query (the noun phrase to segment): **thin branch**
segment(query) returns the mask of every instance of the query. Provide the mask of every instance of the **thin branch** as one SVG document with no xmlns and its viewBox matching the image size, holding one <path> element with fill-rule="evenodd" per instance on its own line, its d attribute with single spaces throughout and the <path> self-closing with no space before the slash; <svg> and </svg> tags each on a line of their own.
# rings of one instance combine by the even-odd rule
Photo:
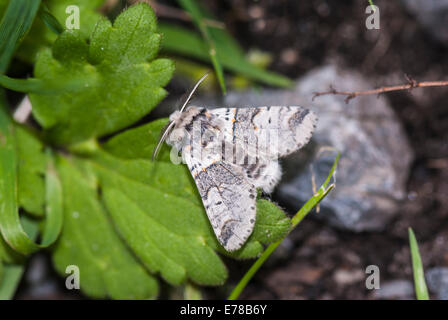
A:
<svg viewBox="0 0 448 320">
<path fill-rule="evenodd" d="M 317 97 L 325 95 L 343 95 L 347 96 L 345 100 L 347 104 L 351 99 L 352 99 L 358 96 L 365 95 L 379 94 L 384 93 L 396 91 L 411 90 L 415 88 L 424 87 L 433 87 L 448 86 L 448 81 L 432 81 L 418 82 L 410 77 L 406 75 L 408 83 L 401 85 L 382 87 L 375 89 L 368 90 L 362 91 L 339 91 L 330 86 L 330 91 L 322 92 L 315 92 L 314 91 L 312 101 Z"/>
<path fill-rule="evenodd" d="M 448 158 L 442 158 L 440 159 L 432 159 L 428 160 L 427 165 L 429 168 L 436 169 L 443 169 L 448 168 Z"/>
</svg>

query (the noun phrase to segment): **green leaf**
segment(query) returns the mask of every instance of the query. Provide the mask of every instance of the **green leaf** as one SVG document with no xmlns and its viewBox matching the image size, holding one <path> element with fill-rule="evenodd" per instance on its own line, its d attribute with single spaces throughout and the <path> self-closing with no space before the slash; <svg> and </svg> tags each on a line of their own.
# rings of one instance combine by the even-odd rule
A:
<svg viewBox="0 0 448 320">
<path fill-rule="evenodd" d="M 0 73 L 5 73 L 14 53 L 14 52 L 18 45 L 30 28 L 36 15 L 41 2 L 40 0 L 28 1 L 30 0 L 15 0 L 10 2 L 0 23 Z"/>
<path fill-rule="evenodd" d="M 8 244 L 19 252 L 27 254 L 35 250 L 38 247 L 30 240 L 20 224 L 20 220 L 18 212 L 17 185 L 17 156 L 14 138 L 14 125 L 8 113 L 7 115 L 6 107 L 2 105 L 0 108 L 0 230 L 3 237 Z"/>
<path fill-rule="evenodd" d="M 0 75 L 0 85 L 8 89 L 20 92 L 33 93 L 47 95 L 55 94 L 59 94 L 67 92 L 79 91 L 79 89 L 90 85 L 92 83 L 89 82 L 91 79 L 82 75 L 68 79 L 56 79 L 58 80 L 50 79 L 46 79 L 44 80 L 32 78 L 24 79 L 17 79 L 9 77 L 4 75 Z"/>
<path fill-rule="evenodd" d="M 164 118 L 153 121 L 149 123 L 126 131 L 109 139 L 102 147 L 107 151 L 117 157 L 128 159 L 151 159 L 156 145 L 154 142 L 160 138 L 162 131 L 169 121 L 167 118 Z M 165 143 L 160 150 L 157 160 L 168 162 L 170 161 L 170 149 Z"/>
<path fill-rule="evenodd" d="M 10 299 L 14 293 L 22 275 L 25 261 L 24 257 L 12 249 L 3 239 L 2 235 L 0 233 L 0 300 Z M 35 228 L 37 232 L 37 225 Z"/>
<path fill-rule="evenodd" d="M 98 195 L 95 180 L 90 176 L 84 174 L 75 167 L 66 159 L 58 156 L 57 163 L 57 169 L 60 175 L 64 194 L 69 195 L 64 198 L 64 226 L 60 237 L 54 248 L 53 255 L 54 266 L 64 276 L 68 265 L 76 265 L 80 271 L 80 284 L 83 291 L 90 296 L 97 298 L 111 297 L 117 299 L 141 299 L 155 297 L 158 291 L 157 281 L 137 261 L 117 235 L 102 205 L 98 200 Z M 122 212 L 124 218 L 128 213 Z"/>
<path fill-rule="evenodd" d="M 34 214 L 38 216 L 43 216 L 44 212 L 45 198 L 45 192 L 44 177 L 46 169 L 46 161 L 42 143 L 30 132 L 24 127 L 16 125 L 15 132 L 17 142 L 18 162 L 18 197 L 19 205 L 24 208 L 27 212 Z"/>
<path fill-rule="evenodd" d="M 44 48 L 50 47 L 57 37 L 54 29 L 65 28 L 66 20 L 69 19 L 69 15 L 66 11 L 67 7 L 74 5 L 79 8 L 80 27 L 79 31 L 84 39 L 88 39 L 96 23 L 101 16 L 98 10 L 105 0 L 47 0 L 44 3 L 47 9 L 41 8 L 38 17 L 34 22 L 29 33 L 25 38 L 18 49 L 16 56 L 21 60 L 31 64 L 35 62 L 38 52 Z M 52 17 L 45 13 L 48 11 Z M 53 16 L 57 21 L 53 21 Z"/>
<path fill-rule="evenodd" d="M 0 0 L 0 15 L 3 15 L 10 1 L 8 0 Z"/>
<path fill-rule="evenodd" d="M 3 265 L 2 276 L 0 280 L 0 300 L 11 300 L 17 288 L 24 271 L 24 267 L 21 265 L 12 264 L 14 265 Z M 1 261 L 0 264 L 1 266 Z"/>
<path fill-rule="evenodd" d="M 202 35 L 207 45 L 207 51 L 211 61 L 216 73 L 219 84 L 224 95 L 226 93 L 226 89 L 222 66 L 217 53 L 214 36 L 215 34 L 210 31 L 205 22 L 201 8 L 197 4 L 194 0 L 178 0 L 178 2 L 183 8 L 189 12 L 194 22 L 198 28 Z"/>
<path fill-rule="evenodd" d="M 413 231 L 410 227 L 408 230 L 412 261 L 413 270 L 414 278 L 414 282 L 416 294 L 418 300 L 429 300 L 429 296 L 425 280 L 423 267 L 417 241 Z"/>
<path fill-rule="evenodd" d="M 60 208 L 55 207 L 53 204 L 57 205 L 57 203 L 52 204 L 53 210 L 46 210 L 46 229 L 43 238 L 46 241 L 41 244 L 37 244 L 31 239 L 22 226 L 18 210 L 19 205 L 17 192 L 18 168 L 18 160 L 17 156 L 19 153 L 16 149 L 15 127 L 9 115 L 6 111 L 4 106 L 0 106 L 0 207 L 0 230 L 4 240 L 14 249 L 23 254 L 28 254 L 49 246 L 57 239 L 62 222 L 60 218 L 62 213 Z M 22 188 L 23 200 L 31 195 Z M 28 164 L 22 165 L 31 170 L 34 165 Z M 40 189 L 38 187 L 31 192 Z M 29 172 L 31 175 L 36 173 Z"/>
<path fill-rule="evenodd" d="M 58 37 L 51 50 L 43 50 L 37 60 L 35 71 L 36 78 L 58 80 L 62 81 L 74 77 L 90 79 L 82 89 L 53 95 L 29 94 L 33 107 L 33 115 L 46 131 L 47 136 L 56 144 L 71 144 L 112 133 L 130 125 L 149 113 L 168 94 L 162 87 L 168 83 L 174 70 L 173 62 L 166 59 L 154 59 L 159 49 L 160 35 L 156 33 L 155 14 L 147 4 L 141 3 L 131 7 L 118 16 L 113 25 L 105 18 L 99 20 L 88 44 L 79 32 L 65 31 Z"/>
<path fill-rule="evenodd" d="M 2 261 L 8 263 L 18 263 L 22 261 L 23 256 L 19 254 L 15 251 L 6 243 L 1 235 L 0 236 L 0 261 Z M 1 279 L 0 282 L 1 284 Z"/>
<path fill-rule="evenodd" d="M 103 189 L 105 203 L 120 233 L 136 254 L 152 272 L 158 272 L 168 282 L 174 285 L 178 285 L 182 283 L 188 278 L 198 284 L 219 285 L 223 284 L 227 277 L 227 271 L 221 260 L 207 244 L 207 237 L 200 233 L 194 219 L 182 213 L 194 210 L 186 200 L 182 201 L 173 197 L 167 197 L 168 201 L 160 203 L 156 200 L 164 197 L 163 193 L 151 188 L 139 187 L 128 182 L 126 186 L 134 195 L 132 199 L 127 195 L 123 194 L 123 190 L 118 191 L 109 187 L 109 183 L 105 181 Z M 169 213 L 168 219 L 162 219 L 161 215 Z M 182 229 L 176 230 L 173 229 L 182 225 Z M 117 183 L 126 182 L 118 179 Z M 176 221 L 166 221 L 171 219 Z"/>
<path fill-rule="evenodd" d="M 42 245 L 39 247 L 47 247 L 54 243 L 57 240 L 62 228 L 63 222 L 63 197 L 61 183 L 55 170 L 51 151 L 48 148 L 46 155 L 46 162 L 47 166 L 45 176 L 45 212 L 46 218 L 42 233 Z"/>
<path fill-rule="evenodd" d="M 275 73 L 264 70 L 251 64 L 246 58 L 244 53 L 231 35 L 224 30 L 210 27 L 210 31 L 216 40 L 216 53 L 219 60 L 225 69 L 245 76 L 253 80 L 261 82 L 270 85 L 284 87 L 288 87 L 292 86 L 292 81 L 285 77 Z M 164 23 L 159 23 L 159 30 L 163 35 L 162 48 L 164 52 L 183 55 L 206 62 L 210 62 L 210 58 L 207 50 L 207 45 L 201 38 L 199 34 L 178 26 Z"/>
<path fill-rule="evenodd" d="M 264 244 L 268 244 L 276 241 L 282 238 L 288 232 L 291 225 L 291 220 L 287 218 L 282 210 L 278 206 L 271 202 L 265 199 L 257 200 L 257 212 L 262 212 L 263 214 L 257 216 L 257 222 L 254 229 L 253 233 L 249 239 L 249 241 L 255 239 L 260 242 Z"/>
<path fill-rule="evenodd" d="M 39 11 L 39 16 L 43 22 L 53 33 L 58 34 L 62 33 L 64 31 L 64 27 L 62 25 L 58 20 L 48 9 L 44 4 Z"/>
<path fill-rule="evenodd" d="M 2 243 L 2 239 L 0 235 L 0 266 L 2 263 L 2 255 L 7 263 L 3 265 L 3 277 L 0 276 L 0 300 L 7 300 L 12 299 L 16 291 L 21 279 L 24 272 L 25 267 L 24 262 L 24 257 L 19 255 L 11 250 L 5 243 Z M 35 240 L 38 234 L 38 226 L 37 222 L 30 219 L 25 216 L 21 219 L 25 232 L 29 235 L 30 239 Z"/>
</svg>

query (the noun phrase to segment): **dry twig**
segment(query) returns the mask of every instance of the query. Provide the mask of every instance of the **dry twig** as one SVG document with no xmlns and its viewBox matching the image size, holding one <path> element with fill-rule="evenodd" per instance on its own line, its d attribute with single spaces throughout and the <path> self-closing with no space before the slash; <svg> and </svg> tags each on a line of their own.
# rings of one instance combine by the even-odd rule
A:
<svg viewBox="0 0 448 320">
<path fill-rule="evenodd" d="M 324 95 L 343 95 L 347 96 L 344 102 L 348 103 L 352 99 L 358 96 L 363 95 L 379 94 L 389 92 L 407 90 L 411 90 L 415 88 L 424 87 L 431 87 L 448 86 L 448 81 L 431 81 L 419 82 L 406 75 L 408 83 L 400 85 L 384 87 L 380 87 L 380 88 L 362 91 L 339 91 L 330 86 L 330 91 L 322 92 L 314 92 L 312 100 L 313 100 L 317 97 Z"/>
</svg>

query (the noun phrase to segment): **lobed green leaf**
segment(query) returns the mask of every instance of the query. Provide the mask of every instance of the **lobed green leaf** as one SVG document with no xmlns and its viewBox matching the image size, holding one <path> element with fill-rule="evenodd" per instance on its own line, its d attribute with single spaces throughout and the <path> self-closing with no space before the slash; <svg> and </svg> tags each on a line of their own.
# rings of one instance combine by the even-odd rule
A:
<svg viewBox="0 0 448 320">
<path fill-rule="evenodd" d="M 154 59 L 158 51 L 160 39 L 160 35 L 156 33 L 155 16 L 153 11 L 147 4 L 141 3 L 131 7 L 120 15 L 113 25 L 105 18 L 99 20 L 90 38 L 90 45 L 85 41 L 80 33 L 75 31 L 65 31 L 58 37 L 51 50 L 44 50 L 38 57 L 35 68 L 35 77 L 39 79 L 60 79 L 60 81 L 73 77 L 86 78 L 86 85 L 77 90 L 51 95 L 29 94 L 33 107 L 33 114 L 39 123 L 46 129 L 46 133 L 50 140 L 57 144 L 71 144 L 112 133 L 132 124 L 150 112 L 168 94 L 163 88 L 171 78 L 174 68 L 173 63 L 167 59 Z"/>
<path fill-rule="evenodd" d="M 155 143 L 160 137 L 163 129 L 169 123 L 167 118 L 162 119 L 159 119 L 138 127 L 127 130 L 124 132 L 109 139 L 106 143 L 102 145 L 103 149 L 117 157 L 128 159 L 151 159 L 156 145 Z M 161 148 L 158 155 L 157 160 L 166 162 L 170 162 L 170 149 L 165 143 Z"/>
<path fill-rule="evenodd" d="M 128 182 L 124 186 L 130 191 L 126 194 L 123 189 L 111 189 L 113 182 L 105 181 L 103 189 L 105 203 L 120 233 L 135 253 L 151 271 L 160 273 L 165 280 L 174 285 L 178 285 L 182 283 L 188 278 L 198 284 L 215 285 L 222 285 L 227 277 L 227 271 L 225 266 L 219 258 L 207 244 L 207 238 L 212 235 L 201 233 L 207 228 L 201 228 L 201 224 L 188 213 L 194 210 L 188 202 L 165 194 L 155 189 L 134 185 Z M 166 201 L 156 201 L 165 197 Z M 125 181 L 117 180 L 117 184 Z M 115 183 L 113 187 L 119 187 Z M 126 216 L 122 212 L 127 212 Z"/>
<path fill-rule="evenodd" d="M 53 250 L 53 258 L 54 264 L 59 273 L 65 274 L 67 266 L 75 265 L 79 268 L 81 277 L 80 284 L 83 291 L 90 296 L 98 298 L 111 297 L 117 299 L 141 299 L 155 297 L 158 292 L 158 285 L 156 279 L 147 272 L 129 251 L 126 246 L 117 235 L 102 205 L 98 200 L 98 195 L 95 183 L 90 177 L 85 175 L 65 158 L 57 157 L 57 169 L 61 177 L 63 191 L 66 195 L 64 203 L 64 226 L 60 237 Z"/>
<path fill-rule="evenodd" d="M 65 29 L 67 19 L 71 20 L 70 16 L 71 12 L 67 12 L 68 6 L 77 6 L 79 10 L 80 27 L 79 31 L 84 39 L 88 39 L 96 23 L 101 16 L 98 10 L 105 0 L 46 0 L 44 3 L 47 9 L 41 8 L 38 16 L 34 21 L 28 34 L 20 45 L 15 56 L 24 62 L 35 63 L 38 52 L 45 48 L 50 47 L 57 37 L 55 30 L 61 31 L 59 28 Z M 3 11 L 0 5 L 0 13 Z M 51 15 L 46 14 L 47 10 Z M 54 19 L 58 21 L 51 21 Z M 2 0 L 0 0 L 1 5 Z"/>
</svg>

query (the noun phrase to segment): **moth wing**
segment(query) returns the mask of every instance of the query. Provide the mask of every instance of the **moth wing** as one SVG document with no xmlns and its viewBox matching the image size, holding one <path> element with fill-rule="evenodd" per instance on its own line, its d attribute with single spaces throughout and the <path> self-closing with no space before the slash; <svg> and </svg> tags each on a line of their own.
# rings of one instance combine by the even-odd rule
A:
<svg viewBox="0 0 448 320">
<path fill-rule="evenodd" d="M 305 108 L 298 106 L 265 106 L 261 107 L 239 108 L 221 108 L 209 110 L 212 115 L 223 120 L 224 124 L 225 139 L 233 144 L 241 143 L 245 145 L 250 160 L 250 156 L 255 157 L 259 160 L 267 159 L 276 159 L 292 153 L 298 150 L 308 143 L 314 131 L 317 121 L 317 117 L 315 113 Z M 247 154 L 234 157 L 243 161 Z"/>
<path fill-rule="evenodd" d="M 217 238 L 223 247 L 228 251 L 234 251 L 240 249 L 252 232 L 255 224 L 256 214 L 256 189 L 247 179 L 241 167 L 221 161 L 209 163 L 203 163 L 199 164 L 192 156 L 185 159 L 189 169 L 192 174 L 200 194 L 208 217 Z"/>
</svg>

